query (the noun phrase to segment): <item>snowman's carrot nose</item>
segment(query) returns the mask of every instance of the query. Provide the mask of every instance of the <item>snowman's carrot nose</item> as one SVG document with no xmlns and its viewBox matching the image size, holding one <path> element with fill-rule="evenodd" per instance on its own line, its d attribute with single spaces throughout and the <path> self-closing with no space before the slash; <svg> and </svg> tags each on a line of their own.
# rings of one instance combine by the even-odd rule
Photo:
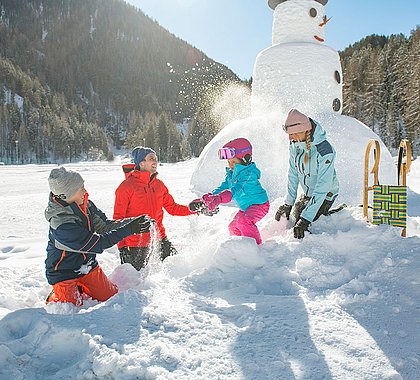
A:
<svg viewBox="0 0 420 380">
<path fill-rule="evenodd" d="M 326 15 L 325 17 L 324 15 L 324 21 L 320 24 L 318 25 L 321 27 L 322 27 L 328 23 L 331 19 L 331 17 L 327 19 Z"/>
</svg>

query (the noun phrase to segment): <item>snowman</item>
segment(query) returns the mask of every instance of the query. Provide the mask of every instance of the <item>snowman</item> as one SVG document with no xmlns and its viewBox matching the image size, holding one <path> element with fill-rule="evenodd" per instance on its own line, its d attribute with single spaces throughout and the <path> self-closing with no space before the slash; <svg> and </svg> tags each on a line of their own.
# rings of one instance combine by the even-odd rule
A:
<svg viewBox="0 0 420 380">
<path fill-rule="evenodd" d="M 258 56 L 255 63 L 253 75 L 252 100 L 252 110 L 254 115 L 278 111 L 286 113 L 292 108 L 297 108 L 309 116 L 319 113 L 341 112 L 342 102 L 342 72 L 338 52 L 324 44 L 324 30 L 328 20 L 324 12 L 324 6 L 328 0 L 316 1 L 270 0 L 269 4 L 274 10 L 272 33 L 272 46 L 262 51 Z"/>
<path fill-rule="evenodd" d="M 295 108 L 320 123 L 337 153 L 335 166 L 340 184 L 340 192 L 337 202 L 344 202 L 351 205 L 356 205 L 362 203 L 365 148 L 370 138 L 380 140 L 381 150 L 381 160 L 378 179 L 383 183 L 396 183 L 396 170 L 390 153 L 377 135 L 364 124 L 353 118 L 342 115 L 342 73 L 339 55 L 335 50 L 325 45 L 324 38 L 324 31 L 329 20 L 325 14 L 325 6 L 328 0 L 269 0 L 268 5 L 273 9 L 272 46 L 260 52 L 256 59 L 254 67 L 251 103 L 252 107 L 252 117 L 234 121 L 223 128 L 206 146 L 200 156 L 191 180 L 192 189 L 199 195 L 215 188 L 223 179 L 226 162 L 219 160 L 217 152 L 223 145 L 234 138 L 243 137 L 251 142 L 253 149 L 253 159 L 262 173 L 261 182 L 267 191 L 271 202 L 278 198 L 282 198 L 286 194 L 288 165 L 288 138 L 281 128 L 290 109 Z"/>
</svg>

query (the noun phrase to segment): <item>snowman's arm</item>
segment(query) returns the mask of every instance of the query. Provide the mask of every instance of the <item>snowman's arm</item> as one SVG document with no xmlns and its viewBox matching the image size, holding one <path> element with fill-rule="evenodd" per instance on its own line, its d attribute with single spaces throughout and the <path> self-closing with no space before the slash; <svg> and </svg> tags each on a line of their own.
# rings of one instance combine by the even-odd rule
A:
<svg viewBox="0 0 420 380">
<path fill-rule="evenodd" d="M 333 187 L 334 174 L 335 172 L 334 165 L 336 153 L 333 150 L 332 152 L 324 155 L 318 155 L 317 159 L 318 169 L 317 181 L 313 192 L 310 200 L 306 207 L 302 212 L 301 216 L 310 222 L 312 222 L 325 199 L 326 199 L 327 193 L 330 192 Z"/>
</svg>

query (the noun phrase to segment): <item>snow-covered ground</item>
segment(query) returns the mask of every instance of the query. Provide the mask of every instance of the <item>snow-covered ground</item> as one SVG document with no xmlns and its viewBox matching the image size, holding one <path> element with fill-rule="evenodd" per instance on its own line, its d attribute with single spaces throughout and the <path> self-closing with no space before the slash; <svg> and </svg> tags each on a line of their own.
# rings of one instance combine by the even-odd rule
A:
<svg viewBox="0 0 420 380">
<path fill-rule="evenodd" d="M 223 206 L 217 216 L 164 217 L 168 235 L 181 254 L 160 263 L 155 260 L 145 272 L 138 273 L 129 264 L 119 265 L 116 246 L 108 250 L 98 258 L 106 273 L 119 285 L 120 293 L 104 303 L 87 302 L 83 308 L 60 304 L 45 306 L 44 300 L 50 290 L 43 273 L 48 226 L 43 216 L 48 194 L 47 177 L 53 166 L 0 166 L 0 197 L 0 379 L 301 379 L 420 379 L 420 339 L 419 316 L 420 282 L 420 203 L 410 204 L 409 238 L 401 238 L 399 229 L 386 226 L 375 227 L 363 221 L 360 207 L 351 207 L 329 217 L 322 217 L 311 226 L 312 234 L 301 241 L 294 239 L 284 221 L 276 223 L 272 218 L 281 200 L 273 201 L 270 213 L 261 223 L 265 243 L 258 247 L 250 238 L 228 237 L 227 225 L 236 208 Z M 91 198 L 107 215 L 112 216 L 115 189 L 123 178 L 119 163 L 80 163 L 67 166 L 82 173 Z M 195 197 L 188 185 L 197 160 L 161 166 L 158 172 L 178 202 L 186 203 Z M 420 190 L 420 160 L 415 160 L 409 177 L 412 199 L 418 201 Z"/>
</svg>

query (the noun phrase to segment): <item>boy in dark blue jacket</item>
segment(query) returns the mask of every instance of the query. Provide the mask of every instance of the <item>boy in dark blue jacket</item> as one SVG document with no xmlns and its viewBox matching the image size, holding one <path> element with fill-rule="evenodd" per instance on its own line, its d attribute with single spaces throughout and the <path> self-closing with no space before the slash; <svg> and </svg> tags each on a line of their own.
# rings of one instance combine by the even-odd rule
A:
<svg viewBox="0 0 420 380">
<path fill-rule="evenodd" d="M 100 301 L 105 301 L 118 292 L 117 286 L 110 281 L 103 272 L 95 256 L 130 235 L 150 231 L 150 219 L 144 215 L 134 218 L 116 221 L 107 219 L 105 215 L 88 198 L 83 179 L 79 173 L 60 167 L 52 170 L 48 179 L 50 191 L 48 206 L 45 211 L 45 216 L 50 225 L 46 264 L 46 275 L 48 282 L 53 286 L 53 290 L 46 302 L 69 302 L 80 306 L 83 302 L 82 293 L 88 297 Z"/>
</svg>

